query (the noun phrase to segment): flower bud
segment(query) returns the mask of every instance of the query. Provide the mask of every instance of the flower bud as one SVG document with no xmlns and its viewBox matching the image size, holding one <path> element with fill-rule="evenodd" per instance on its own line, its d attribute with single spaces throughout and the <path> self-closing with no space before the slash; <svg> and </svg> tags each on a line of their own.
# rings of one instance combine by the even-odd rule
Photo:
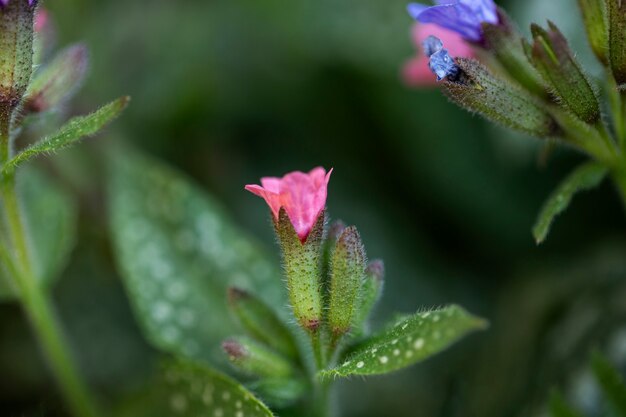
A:
<svg viewBox="0 0 626 417">
<path fill-rule="evenodd" d="M 609 63 L 607 55 L 608 47 L 608 30 L 607 13 L 605 0 L 578 0 L 578 1 L 583 18 L 587 35 L 591 48 L 599 60 L 607 67 Z"/>
<path fill-rule="evenodd" d="M 293 371 L 291 363 L 283 357 L 264 345 L 254 342 L 245 338 L 234 338 L 222 342 L 222 348 L 227 354 L 231 363 L 239 370 L 244 373 L 253 376 L 265 378 L 284 378 L 292 375 Z"/>
<path fill-rule="evenodd" d="M 88 64 L 88 52 L 86 46 L 79 44 L 67 48 L 63 51 L 48 65 L 42 70 L 36 74 L 29 88 L 24 105 L 24 109 L 29 112 L 36 113 L 46 111 L 64 103 L 68 99 L 76 92 L 81 85 L 86 75 Z"/>
<path fill-rule="evenodd" d="M 622 87 L 626 82 L 626 3 L 622 0 L 605 0 L 607 5 L 607 11 L 609 30 L 608 32 L 609 60 L 613 74 L 618 86 Z"/>
<path fill-rule="evenodd" d="M 0 111 L 6 114 L 13 111 L 20 102 L 28 86 L 32 72 L 33 60 L 33 38 L 35 2 L 31 0 L 0 0 Z"/>
<path fill-rule="evenodd" d="M 532 66 L 528 61 L 522 47 L 522 37 L 512 21 L 501 8 L 498 8 L 499 22 L 498 24 L 483 23 L 484 42 L 485 48 L 493 53 L 498 61 L 510 76 L 522 86 L 533 94 L 542 97 L 546 95 L 545 89 L 538 75 Z"/>
<path fill-rule="evenodd" d="M 49 12 L 45 9 L 41 7 L 36 9 L 34 24 L 34 42 L 33 47 L 34 51 L 33 62 L 35 68 L 42 63 L 53 49 L 56 42 L 57 35 L 55 26 Z"/>
<path fill-rule="evenodd" d="M 228 291 L 228 298 L 230 306 L 242 325 L 249 334 L 257 340 L 266 344 L 287 357 L 295 358 L 298 354 L 297 346 L 291 333 L 286 327 L 276 314 L 265 302 L 246 291 L 238 288 L 231 287 Z"/>
<path fill-rule="evenodd" d="M 478 113 L 490 120 L 510 128 L 542 138 L 555 136 L 558 132 L 558 127 L 541 103 L 527 92 L 520 89 L 509 83 L 495 77 L 483 66 L 477 60 L 457 58 L 456 61 L 461 73 L 456 81 L 447 80 L 443 82 L 443 92 L 452 100 L 467 110 Z"/>
<path fill-rule="evenodd" d="M 532 63 L 561 104 L 586 123 L 595 124 L 600 118 L 600 107 L 597 95 L 582 68 L 574 56 L 565 38 L 559 30 L 552 22 L 548 22 L 549 32 L 536 25 L 530 25 L 533 38 L 533 44 L 524 43 L 528 58 Z"/>
<path fill-rule="evenodd" d="M 322 244 L 323 240 L 325 215 L 323 210 L 319 215 L 305 242 L 301 241 L 285 209 L 281 208 L 278 219 L 275 223 L 276 231 L 282 251 L 283 264 L 286 276 L 290 301 L 295 317 L 302 328 L 311 333 L 316 333 L 322 320 L 321 269 Z"/>
<path fill-rule="evenodd" d="M 375 260 L 369 263 L 365 271 L 365 278 L 361 287 L 359 305 L 355 316 L 353 333 L 356 338 L 368 332 L 368 317 L 381 296 L 384 284 L 384 264 L 382 260 Z"/>
<path fill-rule="evenodd" d="M 345 229 L 338 240 L 332 257 L 330 275 L 328 318 L 328 324 L 333 336 L 336 340 L 351 329 L 357 311 L 360 291 L 364 276 L 365 264 L 365 253 L 359 233 L 355 227 L 351 226 Z"/>
</svg>

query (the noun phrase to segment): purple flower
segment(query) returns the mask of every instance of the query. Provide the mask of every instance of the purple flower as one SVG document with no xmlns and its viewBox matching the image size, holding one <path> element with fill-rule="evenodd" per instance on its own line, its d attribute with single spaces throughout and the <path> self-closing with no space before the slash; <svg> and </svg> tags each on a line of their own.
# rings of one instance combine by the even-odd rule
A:
<svg viewBox="0 0 626 417">
<path fill-rule="evenodd" d="M 475 42 L 481 42 L 483 38 L 482 27 L 483 23 L 497 24 L 499 20 L 497 12 L 497 8 L 493 0 L 435 0 L 437 5 L 433 6 L 429 6 L 417 3 L 412 3 L 408 5 L 407 10 L 412 17 L 422 23 L 432 23 L 460 34 L 465 40 Z"/>
<path fill-rule="evenodd" d="M 0 8 L 2 8 L 6 7 L 9 3 L 11 1 L 27 1 L 25 0 L 0 0 Z M 34 6 L 36 5 L 38 0 L 27 0 L 29 6 Z"/>
</svg>

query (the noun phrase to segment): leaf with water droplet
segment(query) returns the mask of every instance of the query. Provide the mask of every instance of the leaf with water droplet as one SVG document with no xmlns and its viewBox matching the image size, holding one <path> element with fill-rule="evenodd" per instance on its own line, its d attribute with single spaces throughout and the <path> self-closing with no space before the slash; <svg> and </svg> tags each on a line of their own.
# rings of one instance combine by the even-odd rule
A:
<svg viewBox="0 0 626 417">
<path fill-rule="evenodd" d="M 156 346 L 175 355 L 207 360 L 215 364 L 226 365 L 226 357 L 221 350 L 220 344 L 226 337 L 242 332 L 240 326 L 228 312 L 227 301 L 227 287 L 234 286 L 249 290 L 272 306 L 284 306 L 286 299 L 279 272 L 269 256 L 235 226 L 219 203 L 178 172 L 152 159 L 127 150 L 112 153 L 109 159 L 109 211 L 116 257 L 137 317 L 150 341 Z"/>
<path fill-rule="evenodd" d="M 75 243 L 75 234 L 76 206 L 71 197 L 45 175 L 34 168 L 29 168 L 19 172 L 18 190 L 21 197 L 27 226 L 28 238 L 31 245 L 31 258 L 33 262 L 35 276 L 41 287 L 48 287 L 57 279 L 69 258 L 70 253 Z M 4 269 L 0 268 L 0 301 L 8 301 L 16 298 L 16 292 L 12 284 L 12 279 Z M 2 234 L 6 237 L 6 232 L 2 230 Z"/>
<path fill-rule="evenodd" d="M 399 321 L 394 325 L 381 333 L 363 342 L 356 347 L 347 355 L 347 359 L 334 368 L 322 372 L 322 376 L 330 377 L 334 376 L 345 377 L 352 375 L 372 375 L 389 373 L 409 366 L 426 359 L 440 352 L 467 334 L 477 330 L 484 329 L 487 325 L 485 321 L 466 312 L 463 308 L 456 306 L 450 306 L 445 308 L 415 314 Z"/>
<path fill-rule="evenodd" d="M 538 245 L 546 239 L 555 217 L 566 210 L 575 194 L 579 192 L 592 189 L 598 186 L 606 176 L 608 172 L 607 168 L 597 163 L 588 163 L 579 167 L 564 180 L 546 202 L 539 215 L 533 229 L 533 235 Z"/>
<path fill-rule="evenodd" d="M 135 397 L 120 406 L 114 413 L 115 417 L 195 417 L 203 415 L 214 417 L 273 417 L 272 412 L 248 390 L 236 381 L 204 365 L 185 361 L 178 361 L 165 364 L 162 373 L 143 395 Z"/>
</svg>

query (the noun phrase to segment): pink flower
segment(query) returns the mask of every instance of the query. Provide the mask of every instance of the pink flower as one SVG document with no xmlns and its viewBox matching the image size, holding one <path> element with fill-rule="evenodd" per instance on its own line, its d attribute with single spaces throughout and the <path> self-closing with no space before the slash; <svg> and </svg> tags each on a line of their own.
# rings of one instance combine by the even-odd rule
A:
<svg viewBox="0 0 626 417">
<path fill-rule="evenodd" d="M 417 87 L 432 86 L 436 85 L 436 79 L 433 75 L 429 67 L 429 59 L 422 51 L 422 43 L 428 36 L 433 35 L 441 40 L 452 57 L 473 57 L 474 53 L 472 47 L 458 34 L 454 32 L 440 27 L 434 24 L 427 24 L 415 23 L 412 29 L 412 36 L 413 42 L 419 51 L 417 56 L 409 60 L 404 66 L 402 72 L 402 77 L 406 85 Z"/>
<path fill-rule="evenodd" d="M 261 179 L 262 186 L 256 185 L 246 185 L 245 189 L 260 197 L 264 198 L 269 206 L 276 221 L 278 221 L 280 209 L 284 208 L 300 240 L 304 243 L 315 224 L 320 214 L 325 207 L 327 196 L 327 188 L 332 170 L 327 173 L 324 168 L 318 167 L 307 173 L 296 171 L 286 174 L 283 178 L 265 177 Z"/>
</svg>

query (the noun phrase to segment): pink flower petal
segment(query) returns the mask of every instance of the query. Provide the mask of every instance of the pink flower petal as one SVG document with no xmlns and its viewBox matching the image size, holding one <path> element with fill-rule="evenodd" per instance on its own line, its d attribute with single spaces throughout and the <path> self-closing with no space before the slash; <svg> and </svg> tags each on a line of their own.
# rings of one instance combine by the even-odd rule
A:
<svg viewBox="0 0 626 417">
<path fill-rule="evenodd" d="M 283 178 L 265 177 L 261 179 L 262 186 L 254 185 L 246 185 L 245 189 L 265 199 L 265 200 L 277 221 L 281 207 L 285 209 L 300 240 L 304 242 L 310 233 L 326 203 L 327 195 L 327 188 L 332 170 L 327 173 L 324 168 L 318 167 L 307 173 L 296 171 L 286 174 Z"/>
</svg>

